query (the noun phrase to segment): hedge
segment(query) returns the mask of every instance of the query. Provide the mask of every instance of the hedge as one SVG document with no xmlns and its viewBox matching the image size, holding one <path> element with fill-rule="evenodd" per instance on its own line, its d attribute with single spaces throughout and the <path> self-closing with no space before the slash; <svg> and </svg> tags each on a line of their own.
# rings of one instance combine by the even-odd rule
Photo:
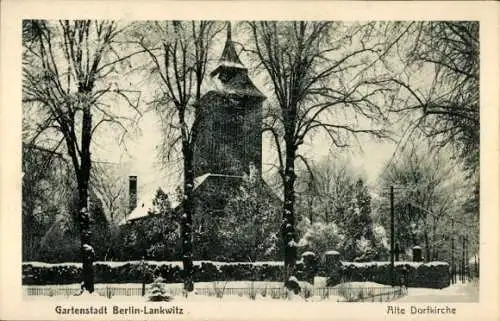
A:
<svg viewBox="0 0 500 321">
<path fill-rule="evenodd" d="M 258 281 L 282 281 L 284 271 L 282 262 L 228 263 L 208 261 L 194 261 L 194 282 L 253 280 Z M 448 264 L 444 262 L 419 263 L 415 262 L 395 262 L 395 278 L 396 284 L 401 284 L 404 277 L 406 286 L 411 287 L 442 288 L 449 286 L 450 277 Z M 50 264 L 35 262 L 26 262 L 22 264 L 23 285 L 40 285 L 81 283 L 81 264 L 73 263 Z M 370 281 L 382 284 L 391 285 L 390 262 L 368 262 L 364 263 L 352 262 L 342 262 L 340 269 L 328 273 L 327 285 L 331 286 L 344 281 Z M 140 262 L 133 261 L 131 262 L 98 262 L 94 263 L 95 283 L 138 283 L 143 281 L 143 274 Z M 146 283 L 152 283 L 154 276 L 161 276 L 169 283 L 182 283 L 182 262 L 165 262 L 147 261 L 145 265 L 147 267 L 144 279 Z M 320 268 L 314 272 L 310 271 L 310 267 L 298 261 L 295 275 L 297 279 L 312 282 L 315 275 L 322 275 L 326 271 Z"/>
<path fill-rule="evenodd" d="M 240 281 L 244 280 L 267 281 L 282 281 L 284 271 L 282 262 L 231 263 L 227 263 L 207 261 L 196 261 L 194 265 L 194 282 L 219 281 Z M 22 266 L 23 277 L 22 281 L 23 285 L 40 285 L 81 283 L 81 264 L 73 263 L 50 264 L 35 262 L 25 262 Z M 94 277 L 95 283 L 135 283 L 142 282 L 143 278 L 142 268 L 139 261 L 132 262 L 95 262 L 94 267 Z M 167 283 L 182 283 L 182 271 L 180 262 L 159 262 L 149 261 L 145 264 L 147 268 L 144 277 L 146 283 L 152 283 L 154 276 L 162 276 Z M 303 264 L 299 262 L 296 271 L 296 275 L 299 280 L 304 277 Z"/>
<path fill-rule="evenodd" d="M 394 273 L 394 279 L 396 285 L 404 284 L 408 287 L 441 288 L 449 286 L 450 278 L 449 265 L 445 262 L 431 262 L 427 263 L 413 262 L 395 262 Z M 341 269 L 330 274 L 327 285 L 331 286 L 341 282 L 341 280 L 348 281 L 370 281 L 382 284 L 391 285 L 391 275 L 390 262 L 366 262 L 362 263 L 352 262 L 342 262 Z"/>
</svg>

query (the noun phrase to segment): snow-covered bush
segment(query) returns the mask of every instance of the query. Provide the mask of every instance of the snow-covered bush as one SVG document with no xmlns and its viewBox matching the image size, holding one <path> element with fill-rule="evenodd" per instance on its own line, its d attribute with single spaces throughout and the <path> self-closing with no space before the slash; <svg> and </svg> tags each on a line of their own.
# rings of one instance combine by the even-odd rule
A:
<svg viewBox="0 0 500 321">
<path fill-rule="evenodd" d="M 305 217 L 298 225 L 298 229 L 303 233 L 297 245 L 307 251 L 311 251 L 320 255 L 333 248 L 338 248 L 345 238 L 336 224 L 332 222 L 328 223 L 318 222 L 311 224 L 309 220 Z"/>
<path fill-rule="evenodd" d="M 167 292 L 165 285 L 164 283 L 163 285 L 163 278 L 159 277 L 154 280 L 154 281 L 150 286 L 148 300 L 151 301 L 170 301 L 174 298 Z"/>
<path fill-rule="evenodd" d="M 375 245 L 378 255 L 378 259 L 386 259 L 389 257 L 390 249 L 389 241 L 387 235 L 385 228 L 382 225 L 378 224 L 374 224 L 373 227 L 373 233 L 374 237 Z"/>
<path fill-rule="evenodd" d="M 449 286 L 449 265 L 445 262 L 431 262 L 427 263 L 413 262 L 395 262 L 394 275 L 394 280 L 398 286 L 403 279 L 407 286 L 412 287 L 443 288 Z M 345 281 L 353 282 L 354 281 L 371 281 L 382 284 L 391 285 L 392 281 L 390 262 L 342 262 L 341 274 Z M 337 276 L 331 276 L 328 281 L 328 285 L 333 285 L 337 280 L 331 279 Z"/>
<path fill-rule="evenodd" d="M 181 246 L 179 234 L 179 214 L 175 211 L 171 209 L 170 201 L 167 194 L 159 188 L 156 192 L 155 196 L 152 201 L 153 207 L 148 210 L 148 216 L 125 225 L 120 228 L 120 243 L 119 250 L 115 250 L 117 257 L 124 259 L 134 258 L 139 259 L 145 255 L 148 259 L 159 260 L 170 260 L 177 256 L 181 253 Z"/>
<path fill-rule="evenodd" d="M 295 292 L 293 293 L 295 294 L 299 294 L 301 290 L 301 288 L 299 282 L 295 276 L 290 276 L 288 280 L 285 283 L 285 288 L 289 291 Z"/>
<path fill-rule="evenodd" d="M 242 183 L 238 191 L 229 200 L 224 210 L 226 214 L 217 221 L 218 225 L 218 237 L 221 242 L 218 248 L 229 258 L 245 261 L 255 261 L 260 260 L 275 259 L 280 248 L 279 246 L 280 206 L 273 199 L 264 182 L 251 175 L 245 175 Z"/>
<path fill-rule="evenodd" d="M 373 241 L 368 239 L 363 236 L 360 237 L 362 238 L 355 240 L 356 245 L 355 250 L 356 248 L 356 256 L 354 260 L 355 261 L 364 262 L 373 260 L 377 255 L 376 249 L 375 249 Z"/>
</svg>

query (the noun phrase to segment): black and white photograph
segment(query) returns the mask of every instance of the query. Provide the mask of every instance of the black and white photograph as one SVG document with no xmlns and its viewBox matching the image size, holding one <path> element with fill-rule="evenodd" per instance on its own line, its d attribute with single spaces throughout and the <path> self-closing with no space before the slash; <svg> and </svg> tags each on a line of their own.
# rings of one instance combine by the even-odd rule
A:
<svg viewBox="0 0 500 321">
<path fill-rule="evenodd" d="M 480 37 L 481 23 L 476 19 L 403 20 L 273 19 L 167 19 L 35 18 L 31 16 L 19 20 L 20 56 L 19 193 L 20 211 L 7 214 L 20 217 L 19 272 L 11 276 L 20 282 L 22 303 L 49 305 L 54 318 L 201 318 L 207 305 L 235 318 L 259 309 L 258 317 L 286 316 L 288 309 L 331 309 L 373 302 L 382 307 L 379 318 L 407 316 L 433 318 L 454 316 L 460 303 L 480 303 L 480 286 L 490 282 L 483 274 L 484 257 L 482 231 L 484 207 L 482 192 L 483 125 L 480 70 L 484 38 Z"/>
</svg>

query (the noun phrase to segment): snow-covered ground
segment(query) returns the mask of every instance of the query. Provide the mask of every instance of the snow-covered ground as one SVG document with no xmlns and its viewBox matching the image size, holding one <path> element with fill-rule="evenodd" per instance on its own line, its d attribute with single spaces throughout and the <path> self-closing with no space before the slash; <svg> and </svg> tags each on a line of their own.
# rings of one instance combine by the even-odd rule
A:
<svg viewBox="0 0 500 321">
<path fill-rule="evenodd" d="M 196 291 L 186 298 L 181 295 L 183 285 L 179 283 L 173 284 L 165 284 L 165 288 L 174 295 L 174 301 L 187 303 L 192 302 L 212 301 L 219 302 L 264 301 L 287 301 L 276 297 L 278 293 L 283 294 L 282 282 L 234 281 L 229 282 L 221 281 L 215 282 L 196 282 Z M 416 288 L 408 288 L 405 296 L 395 299 L 398 302 L 479 302 L 479 287 L 478 282 L 463 283 L 459 282 L 442 289 Z M 112 293 L 111 300 L 105 296 L 93 295 L 74 296 L 70 295 L 25 295 L 25 300 L 56 300 L 85 301 L 92 300 L 114 302 L 145 302 L 146 298 L 139 295 L 122 295 Z M 346 301 L 345 297 L 339 294 L 338 289 L 343 287 L 358 290 L 370 288 L 383 289 L 388 289 L 392 287 L 372 282 L 351 282 L 338 285 L 330 289 L 334 290 L 327 296 L 314 295 L 306 299 L 302 296 L 293 296 L 290 301 L 319 302 L 341 302 Z M 132 283 L 128 284 L 96 284 L 96 291 L 107 288 L 116 289 L 135 289 L 140 290 L 141 284 Z M 76 292 L 79 287 L 78 283 L 70 285 L 63 285 L 31 286 L 31 288 L 71 288 Z M 307 289 L 314 291 L 315 287 L 305 282 L 300 282 L 303 290 Z M 255 289 L 255 300 L 250 299 L 248 292 L 249 288 Z M 216 297 L 215 290 L 223 290 L 223 298 Z"/>
<path fill-rule="evenodd" d="M 165 289 L 174 297 L 174 301 L 182 300 L 193 301 L 211 301 L 215 300 L 230 301 L 280 301 L 284 300 L 283 295 L 287 295 L 282 282 L 244 281 L 216 281 L 212 282 L 196 282 L 195 291 L 186 298 L 182 295 L 183 284 L 179 283 L 171 284 L 164 284 Z M 140 296 L 141 284 L 131 283 L 127 284 L 95 284 L 96 295 L 73 296 L 79 289 L 79 284 L 64 285 L 24 286 L 25 293 L 30 289 L 31 295 L 25 295 L 26 300 L 75 300 L 79 301 L 92 300 L 105 301 L 110 299 L 114 302 L 146 301 L 148 290 L 145 297 Z M 367 289 L 375 295 L 374 289 L 384 292 L 392 287 L 372 282 L 353 282 L 340 284 L 331 288 L 316 287 L 310 283 L 299 281 L 302 291 L 301 295 L 293 295 L 288 292 L 288 301 L 317 302 L 321 301 L 334 302 L 345 302 L 347 297 L 357 299 L 361 291 L 366 297 Z M 133 292 L 121 291 L 133 288 Z M 42 290 L 34 295 L 36 289 Z M 305 292 L 311 294 L 306 298 Z M 146 290 L 150 289 L 148 284 Z"/>
<path fill-rule="evenodd" d="M 478 282 L 472 282 L 464 283 L 458 282 L 447 287 L 442 289 L 414 288 L 409 288 L 407 295 L 395 301 L 399 302 L 479 302 L 479 286 Z"/>
<path fill-rule="evenodd" d="M 402 261 L 396 261 L 395 263 L 394 261 L 394 266 L 403 266 L 407 265 L 412 267 L 416 269 L 422 265 L 430 267 L 433 266 L 446 266 L 449 264 L 446 262 L 435 261 L 424 263 L 424 262 Z M 369 266 L 388 266 L 392 263 L 389 261 L 383 261 L 361 262 L 350 262 L 342 261 L 342 264 L 346 266 L 366 267 Z"/>
<path fill-rule="evenodd" d="M 139 296 L 129 297 L 114 297 L 110 299 L 97 295 L 84 295 L 77 297 L 24 297 L 25 302 L 29 308 L 22 311 L 27 315 L 24 319 L 37 319 L 42 310 L 51 319 L 63 319 L 70 320 L 81 319 L 104 320 L 225 320 L 289 320 L 331 320 L 335 319 L 350 320 L 387 320 L 387 307 L 389 303 L 370 303 L 358 304 L 337 302 L 336 298 L 331 297 L 327 300 L 323 300 L 313 297 L 306 300 L 300 297 L 294 296 L 289 299 L 274 299 L 257 295 L 256 300 L 251 300 L 246 296 L 226 296 L 220 298 L 197 295 L 191 295 L 186 298 L 181 296 L 175 297 L 171 302 L 145 302 L 145 298 Z M 430 302 L 437 303 L 438 298 L 447 298 L 451 295 L 462 293 L 469 285 L 457 284 L 441 290 L 429 289 L 409 289 L 409 298 L 431 298 Z M 53 311 L 56 306 L 67 308 L 106 307 L 108 311 L 106 315 L 58 315 Z M 130 309 L 141 311 L 160 308 L 179 311 L 183 314 L 151 314 L 142 312 L 131 315 L 120 315 L 113 312 L 116 308 L 126 311 Z M 407 301 L 405 297 L 397 301 L 404 306 L 406 302 L 423 302 L 427 301 Z M 467 314 L 465 319 L 473 319 L 475 311 Z M 473 309 L 459 309 L 461 313 L 475 310 Z M 32 301 L 27 303 L 27 299 Z"/>
<path fill-rule="evenodd" d="M 279 289 L 283 288 L 283 283 L 275 281 L 213 281 L 209 282 L 195 282 L 195 290 L 214 289 L 244 289 L 251 288 L 264 289 Z M 139 283 L 110 283 L 108 284 L 98 283 L 94 285 L 96 290 L 109 288 L 120 289 L 140 289 L 143 285 Z M 72 284 L 56 285 L 36 285 L 24 286 L 25 288 L 40 289 L 46 288 L 59 289 L 71 289 L 80 290 L 80 284 L 76 283 Z M 164 283 L 164 285 L 167 289 L 174 290 L 183 290 L 183 283 Z M 307 282 L 299 281 L 299 283 L 302 289 L 312 289 L 313 285 Z M 372 284 L 371 286 L 384 286 L 371 282 L 366 282 Z M 358 282 L 352 282 L 352 284 L 356 284 Z M 148 283 L 145 287 L 149 287 Z"/>
<path fill-rule="evenodd" d="M 334 287 L 334 288 L 343 286 L 347 286 L 350 288 L 391 288 L 391 286 L 389 285 L 385 285 L 374 282 L 367 281 L 365 282 L 354 282 L 342 283 L 335 286 Z"/>
<path fill-rule="evenodd" d="M 201 293 L 203 289 L 220 288 L 225 285 L 229 289 L 254 287 L 259 288 L 254 299 L 250 298 L 248 293 L 241 295 L 235 294 L 218 297 L 214 295 L 204 295 L 191 293 L 187 298 L 182 295 L 175 295 L 170 302 L 147 302 L 147 295 L 143 297 L 139 295 L 129 296 L 114 296 L 110 299 L 105 296 L 85 294 L 78 296 L 24 296 L 24 300 L 34 306 L 44 306 L 53 310 L 55 306 L 83 308 L 90 306 L 107 307 L 108 311 L 106 315 L 91 317 L 96 320 L 126 319 L 132 317 L 136 320 L 140 319 L 189 320 L 331 320 L 332 316 L 339 315 L 339 311 L 350 309 L 349 316 L 353 313 L 367 313 L 364 309 L 356 308 L 357 304 L 346 304 L 345 296 L 337 295 L 316 295 L 306 298 L 300 295 L 289 294 L 287 298 L 273 298 L 269 291 L 265 296 L 261 291 L 262 287 L 275 288 L 282 287 L 282 282 L 253 282 L 249 281 L 229 282 L 220 281 L 218 282 L 197 282 L 194 287 Z M 392 287 L 371 282 L 353 282 L 330 287 L 334 293 L 340 293 L 339 288 L 353 289 L 357 293 L 361 290 L 380 288 L 383 292 Z M 117 309 L 140 311 L 146 311 L 159 308 L 168 309 L 179 309 L 183 310 L 183 315 L 152 315 L 138 311 L 136 315 L 118 315 L 111 312 Z M 131 286 L 140 286 L 140 284 L 97 284 L 96 288 L 102 287 L 121 286 L 125 288 Z M 167 284 L 166 289 L 182 288 L 182 284 Z M 380 313 L 384 313 L 385 305 L 372 305 L 371 307 L 376 308 Z M 304 286 L 314 289 L 314 285 L 301 283 Z M 323 284 L 319 281 L 316 286 Z"/>
<path fill-rule="evenodd" d="M 279 266 L 283 265 L 283 261 L 268 261 L 246 262 L 224 262 L 204 260 L 205 261 L 193 261 L 194 266 L 199 266 L 203 264 L 203 263 L 212 264 L 217 267 L 228 265 L 249 265 L 260 266 L 264 265 L 273 266 Z M 81 267 L 83 263 L 77 262 L 51 263 L 40 262 L 36 261 L 27 261 L 22 263 L 25 265 L 31 265 L 34 267 L 45 267 L 64 266 L 68 266 Z M 95 265 L 99 264 L 103 265 L 107 265 L 111 267 L 117 267 L 122 266 L 127 264 L 134 265 L 138 265 L 142 263 L 142 261 L 97 261 L 93 263 Z M 144 263 L 150 265 L 164 265 L 182 267 L 182 261 L 154 261 L 148 260 L 143 262 Z"/>
</svg>

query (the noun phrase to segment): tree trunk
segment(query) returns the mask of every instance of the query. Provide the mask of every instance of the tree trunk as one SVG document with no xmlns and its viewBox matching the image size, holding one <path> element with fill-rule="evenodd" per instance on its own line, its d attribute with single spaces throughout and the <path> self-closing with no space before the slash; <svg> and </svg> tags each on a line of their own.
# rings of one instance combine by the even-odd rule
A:
<svg viewBox="0 0 500 321">
<path fill-rule="evenodd" d="M 431 257 L 429 239 L 428 233 L 426 232 L 424 233 L 425 245 L 425 254 L 426 252 L 425 262 L 429 262 Z"/>
<path fill-rule="evenodd" d="M 294 275 L 297 252 L 295 227 L 294 206 L 295 200 L 294 183 L 296 178 L 294 168 L 294 164 L 296 148 L 293 143 L 287 141 L 286 146 L 287 146 L 286 153 L 286 167 L 284 173 L 284 209 L 282 225 L 281 227 L 284 246 L 285 283 L 293 273 Z"/>
<path fill-rule="evenodd" d="M 183 258 L 184 278 L 184 289 L 189 292 L 193 291 L 194 287 L 193 282 L 193 257 L 192 234 L 193 195 L 194 184 L 193 157 L 193 151 L 188 141 L 184 139 L 182 148 L 184 156 L 183 158 L 184 162 L 184 188 L 183 211 L 181 218 L 181 233 Z"/>
<path fill-rule="evenodd" d="M 26 261 L 32 261 L 38 259 L 35 257 L 36 253 L 35 249 L 36 245 L 36 233 L 39 227 L 35 226 L 34 211 L 34 206 L 30 205 L 23 208 L 23 240 L 22 249 L 23 253 L 22 258 Z M 30 196 L 31 194 L 26 193 Z"/>
<path fill-rule="evenodd" d="M 437 242 L 437 237 L 436 232 L 437 220 L 434 216 L 433 218 L 432 233 L 432 255 L 431 260 L 433 261 L 437 261 L 437 257 L 438 247 L 436 244 Z"/>
<path fill-rule="evenodd" d="M 88 192 L 91 164 L 91 155 L 90 150 L 92 123 L 92 117 L 89 103 L 84 100 L 83 107 L 83 111 L 81 141 L 81 161 L 79 170 L 77 170 L 78 194 L 80 226 L 81 252 L 82 258 L 82 270 L 83 288 L 91 294 L 94 290 L 93 262 L 95 254 L 91 243 L 90 216 L 88 200 Z M 92 86 L 86 87 L 80 86 L 79 91 L 83 96 L 91 92 Z"/>
<path fill-rule="evenodd" d="M 309 195 L 309 202 L 308 206 L 309 211 L 310 225 L 313 225 L 313 217 L 312 200 L 312 195 Z"/>
<path fill-rule="evenodd" d="M 78 185 L 79 210 L 80 224 L 81 253 L 82 259 L 82 271 L 83 289 L 91 293 L 94 291 L 93 265 L 94 255 L 91 243 L 90 218 L 88 208 L 88 179 L 87 182 L 82 181 Z"/>
</svg>

